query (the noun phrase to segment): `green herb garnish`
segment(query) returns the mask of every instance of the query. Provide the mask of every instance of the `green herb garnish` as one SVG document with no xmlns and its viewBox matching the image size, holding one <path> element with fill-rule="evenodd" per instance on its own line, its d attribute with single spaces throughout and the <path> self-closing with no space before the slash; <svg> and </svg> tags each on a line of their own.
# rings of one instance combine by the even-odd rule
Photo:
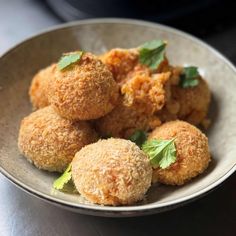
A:
<svg viewBox="0 0 236 236">
<path fill-rule="evenodd" d="M 193 66 L 188 66 L 190 67 L 184 67 L 183 71 L 180 76 L 180 86 L 183 88 L 195 87 L 196 86 L 200 83 L 199 82 L 198 78 L 200 75 L 198 71 L 198 68 Z"/>
<path fill-rule="evenodd" d="M 62 70 L 75 63 L 81 59 L 83 52 L 81 51 L 75 51 L 77 52 L 67 53 L 69 54 L 64 54 L 60 59 L 58 63 L 58 67 L 61 71 Z"/>
<path fill-rule="evenodd" d="M 59 190 L 63 191 L 64 188 L 66 184 L 70 183 L 69 182 L 72 178 L 72 174 L 71 169 L 72 165 L 70 163 L 69 165 L 65 171 L 60 177 L 55 180 L 53 184 L 53 188 Z"/>
<path fill-rule="evenodd" d="M 148 66 L 152 69 L 154 70 L 158 68 L 159 65 L 164 61 L 165 57 L 165 48 L 167 44 L 167 43 L 162 40 L 152 40 L 154 41 L 147 42 L 140 46 L 139 49 L 139 62 Z"/>
<path fill-rule="evenodd" d="M 142 149 L 148 156 L 150 160 L 151 164 L 154 168 L 161 167 L 159 168 L 164 169 L 168 167 L 173 163 L 176 161 L 176 150 L 174 142 L 174 139 L 168 140 L 162 140 L 152 139 L 154 140 L 149 140 L 144 143 L 142 147 Z"/>
<path fill-rule="evenodd" d="M 138 130 L 134 132 L 129 138 L 129 140 L 130 140 L 140 147 L 141 147 L 146 140 L 147 139 L 147 135 L 146 132 L 145 132 L 141 130 Z"/>
</svg>

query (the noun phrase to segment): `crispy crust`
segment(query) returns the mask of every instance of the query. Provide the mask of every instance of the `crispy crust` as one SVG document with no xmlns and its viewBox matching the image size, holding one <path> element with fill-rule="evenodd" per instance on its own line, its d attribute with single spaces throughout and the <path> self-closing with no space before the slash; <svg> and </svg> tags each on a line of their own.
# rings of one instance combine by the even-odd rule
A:
<svg viewBox="0 0 236 236">
<path fill-rule="evenodd" d="M 208 139 L 200 130 L 186 122 L 180 121 L 172 121 L 164 124 L 157 128 L 150 134 L 148 139 L 170 139 L 175 138 L 175 143 L 177 154 L 177 161 L 169 167 L 165 169 L 156 168 L 153 172 L 153 183 L 158 182 L 170 185 L 181 185 L 203 172 L 207 168 L 210 161 L 211 160 L 208 143 Z"/>
<path fill-rule="evenodd" d="M 34 109 L 37 109 L 45 107 L 49 105 L 48 96 L 48 86 L 49 80 L 54 78 L 56 64 L 52 64 L 46 68 L 41 70 L 33 77 L 29 91 L 29 93 L 30 99 Z"/>
<path fill-rule="evenodd" d="M 141 130 L 148 131 L 151 129 L 153 129 L 161 124 L 161 123 L 158 117 L 151 115 L 146 115 L 145 113 L 141 113 L 131 107 L 128 107 L 122 104 L 122 101 L 118 106 L 114 108 L 112 112 L 111 112 L 105 116 L 97 120 L 96 119 L 95 126 L 96 124 L 96 129 L 100 135 L 104 137 L 105 136 L 110 135 L 113 137 L 128 138 L 132 135 L 135 130 Z"/>
<path fill-rule="evenodd" d="M 97 135 L 93 129 L 89 125 L 89 124 L 83 121 L 77 122 L 72 122 L 61 117 L 56 114 L 51 106 L 40 109 L 26 117 L 22 120 L 19 133 L 18 146 L 22 154 L 39 169 L 62 172 L 67 166 L 70 163 L 76 152 L 86 145 L 96 141 L 97 139 Z"/>
<path fill-rule="evenodd" d="M 102 62 L 95 56 L 90 53 L 84 53 L 80 61 L 61 71 L 57 69 L 56 71 L 55 78 L 50 82 L 49 100 L 56 112 L 62 117 L 73 120 L 85 120 L 96 119 L 103 116 L 111 111 L 114 107 L 118 98 L 118 86 L 114 80 L 112 74 Z"/>
<path fill-rule="evenodd" d="M 135 144 L 130 141 L 126 140 L 110 138 L 111 139 L 98 141 L 98 142 L 87 146 L 81 149 L 75 156 L 72 162 L 72 176 L 77 189 L 85 198 L 94 203 L 106 205 L 123 205 L 132 204 L 140 200 L 142 200 L 146 192 L 151 185 L 152 171 L 148 158 Z"/>
<path fill-rule="evenodd" d="M 139 130 L 150 131 L 161 124 L 160 118 L 154 114 L 161 109 L 170 96 L 170 72 L 158 73 L 153 73 L 146 67 L 138 64 L 127 76 L 126 80 L 123 80 L 121 87 L 121 93 L 122 95 L 119 100 L 119 104 L 110 113 L 99 119 L 95 122 L 97 131 L 103 136 L 110 135 L 114 137 L 127 138 L 136 130 L 141 129 Z"/>
<path fill-rule="evenodd" d="M 104 54 L 100 56 L 100 58 L 104 64 L 106 64 L 113 75 L 115 80 L 119 83 L 126 78 L 127 74 L 131 71 L 132 71 L 138 61 L 138 58 L 139 54 L 137 49 L 128 49 L 114 48 L 116 49 L 112 49 Z"/>
<path fill-rule="evenodd" d="M 203 122 L 206 118 L 211 98 L 211 94 L 207 82 L 203 78 L 199 77 L 199 85 L 192 88 L 182 88 L 178 86 L 180 73 L 181 73 L 182 69 L 181 67 L 174 67 L 170 70 L 172 70 L 172 75 L 170 80 L 171 86 L 171 96 L 167 100 L 165 105 L 162 110 L 157 113 L 162 122 L 179 119 L 184 120 L 194 125 L 198 125 Z"/>
<path fill-rule="evenodd" d="M 191 88 L 187 88 L 185 89 L 178 86 L 174 86 L 172 89 L 172 93 L 173 99 L 179 103 L 180 108 L 177 115 L 179 119 L 182 119 L 190 123 L 195 125 L 199 124 L 203 121 L 207 114 L 211 98 L 211 96 L 209 88 L 207 83 L 204 79 L 200 78 L 199 77 L 199 82 L 198 86 Z"/>
</svg>

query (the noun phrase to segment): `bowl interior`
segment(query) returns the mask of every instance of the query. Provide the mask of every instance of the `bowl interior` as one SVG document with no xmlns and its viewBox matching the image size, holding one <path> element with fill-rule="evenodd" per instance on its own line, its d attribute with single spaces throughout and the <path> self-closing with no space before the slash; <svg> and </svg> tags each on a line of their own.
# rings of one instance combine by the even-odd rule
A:
<svg viewBox="0 0 236 236">
<path fill-rule="evenodd" d="M 115 210 L 111 207 L 95 206 L 85 202 L 83 198 L 74 195 L 58 192 L 52 190 L 52 183 L 57 175 L 39 170 L 26 161 L 20 154 L 17 148 L 17 140 L 19 125 L 22 118 L 30 113 L 32 109 L 29 101 L 28 90 L 32 77 L 38 70 L 57 60 L 63 52 L 81 49 L 93 52 L 98 54 L 115 47 L 134 47 L 148 40 L 159 38 L 168 41 L 167 55 L 171 64 L 178 65 L 188 64 L 198 66 L 204 77 L 208 82 L 212 93 L 212 102 L 210 110 L 210 117 L 213 123 L 207 132 L 213 160 L 209 168 L 205 173 L 184 186 L 180 187 L 153 186 L 147 194 L 147 199 L 136 207 L 118 207 L 115 211 L 130 210 L 155 209 L 189 199 L 208 190 L 220 182 L 235 169 L 236 159 L 236 111 L 235 107 L 236 101 L 236 74 L 234 69 L 221 55 L 202 43 L 180 32 L 158 25 L 136 21 L 106 20 L 98 20 L 96 21 L 86 21 L 49 31 L 24 42 L 11 50 L 0 59 L 0 134 L 0 163 L 1 169 L 5 175 L 28 190 L 46 198 L 72 206 L 99 210 Z"/>
</svg>

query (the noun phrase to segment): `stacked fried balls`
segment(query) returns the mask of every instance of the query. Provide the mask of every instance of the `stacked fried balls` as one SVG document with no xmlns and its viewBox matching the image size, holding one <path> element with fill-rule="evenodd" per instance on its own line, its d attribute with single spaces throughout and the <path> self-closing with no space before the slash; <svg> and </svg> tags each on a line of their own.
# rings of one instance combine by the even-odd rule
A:
<svg viewBox="0 0 236 236">
<path fill-rule="evenodd" d="M 170 65 L 164 53 L 159 59 L 160 63 L 154 66 L 147 63 L 141 58 L 143 52 L 138 48 L 130 49 L 112 49 L 104 54 L 97 56 L 87 52 L 76 51 L 64 54 L 59 62 L 39 71 L 33 78 L 29 91 L 30 100 L 35 111 L 22 120 L 19 133 L 18 146 L 21 153 L 33 164 L 40 169 L 53 172 L 64 172 L 70 163 L 73 183 L 80 194 L 92 203 L 107 205 L 128 205 L 133 204 L 143 199 L 152 183 L 158 183 L 170 185 L 182 185 L 205 170 L 211 160 L 207 137 L 195 126 L 208 123 L 207 114 L 210 101 L 210 92 L 206 82 L 198 73 L 196 76 L 196 68 L 187 68 Z M 175 151 L 175 160 L 167 167 L 153 166 L 148 155 L 142 147 L 129 140 L 136 131 L 141 131 L 148 134 L 147 140 L 173 140 Z M 187 80 L 188 75 L 191 80 Z"/>
</svg>

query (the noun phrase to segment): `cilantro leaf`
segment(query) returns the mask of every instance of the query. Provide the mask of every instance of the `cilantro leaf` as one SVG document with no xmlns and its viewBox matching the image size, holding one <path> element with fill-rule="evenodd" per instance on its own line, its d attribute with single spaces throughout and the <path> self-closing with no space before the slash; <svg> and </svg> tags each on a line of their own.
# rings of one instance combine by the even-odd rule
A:
<svg viewBox="0 0 236 236">
<path fill-rule="evenodd" d="M 70 53 L 66 54 L 63 54 L 63 55 L 60 59 L 58 63 L 58 67 L 61 71 L 62 70 L 66 68 L 72 64 L 80 60 L 82 56 L 83 52 L 81 51 L 78 51 Z"/>
<path fill-rule="evenodd" d="M 144 143 L 142 147 L 142 149 L 148 156 L 150 160 L 151 164 L 154 168 L 161 167 L 159 168 L 164 169 L 168 167 L 173 163 L 176 161 L 176 150 L 174 142 L 174 139 L 168 140 L 162 140 L 152 139 L 154 140 L 149 140 Z"/>
<path fill-rule="evenodd" d="M 198 73 L 198 68 L 193 66 L 188 66 L 190 67 L 184 67 L 183 71 L 180 76 L 180 86 L 183 88 L 194 87 L 198 85 L 199 83 L 198 77 L 200 76 L 199 71 Z"/>
<path fill-rule="evenodd" d="M 63 190 L 65 186 L 72 178 L 72 174 L 71 169 L 72 165 L 70 163 L 69 165 L 63 174 L 58 178 L 54 181 L 53 186 L 54 189 L 60 190 L 64 191 Z"/>
<path fill-rule="evenodd" d="M 141 147 L 144 142 L 146 141 L 147 137 L 147 136 L 146 132 L 145 132 L 141 130 L 138 130 L 134 132 L 129 138 L 129 140 L 135 143 L 136 143 L 137 146 Z"/>
<path fill-rule="evenodd" d="M 152 69 L 154 70 L 157 69 L 160 64 L 164 61 L 165 57 L 165 52 L 166 42 L 165 42 L 162 40 L 152 40 L 154 41 L 147 42 L 140 46 L 139 49 L 139 62 L 148 66 Z"/>
</svg>

